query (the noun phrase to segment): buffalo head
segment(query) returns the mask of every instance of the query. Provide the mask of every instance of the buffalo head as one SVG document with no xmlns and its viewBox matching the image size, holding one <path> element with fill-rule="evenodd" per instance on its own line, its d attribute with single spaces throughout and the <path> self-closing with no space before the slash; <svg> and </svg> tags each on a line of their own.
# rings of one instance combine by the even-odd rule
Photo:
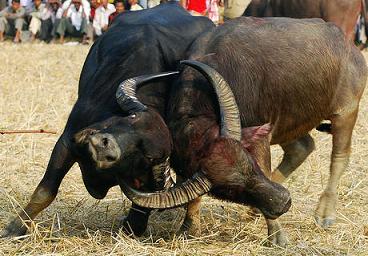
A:
<svg viewBox="0 0 368 256">
<path fill-rule="evenodd" d="M 130 114 L 126 116 L 114 116 L 106 120 L 94 124 L 82 130 L 75 134 L 74 139 L 76 143 L 79 147 L 84 147 L 89 153 L 92 160 L 95 164 L 96 169 L 107 172 L 112 170 L 119 174 L 120 177 L 127 178 L 147 176 L 147 170 L 151 170 L 154 179 L 162 183 L 166 178 L 162 175 L 169 175 L 168 159 L 171 152 L 172 143 L 169 131 L 164 121 L 158 112 L 151 108 L 147 107 L 136 98 L 136 88 L 146 82 L 164 76 L 168 76 L 176 74 L 178 72 L 170 72 L 157 75 L 140 77 L 139 79 L 129 79 L 121 83 L 118 88 L 116 94 L 117 101 L 122 109 L 122 113 Z"/>
<path fill-rule="evenodd" d="M 120 184 L 124 192 L 129 199 L 139 206 L 150 208 L 169 208 L 182 205 L 208 192 L 214 193 L 218 197 L 240 203 L 250 204 L 260 209 L 268 218 L 275 218 L 287 211 L 290 206 L 290 194 L 285 188 L 267 179 L 257 166 L 250 153 L 243 148 L 240 142 L 241 138 L 241 129 L 238 108 L 233 94 L 230 87 L 220 74 L 212 68 L 202 63 L 195 61 L 183 61 L 182 64 L 191 66 L 201 73 L 213 87 L 217 95 L 220 109 L 221 120 L 220 129 L 220 137 L 216 140 L 212 142 L 212 146 L 208 150 L 208 157 L 200 164 L 200 168 L 192 177 L 181 184 L 167 190 L 149 193 L 137 191 L 126 183 Z M 234 151 L 230 156 L 235 158 L 229 166 L 223 158 L 223 152 Z M 141 103 L 136 103 L 136 98 L 131 98 L 126 101 L 127 105 L 132 105 L 136 104 L 140 109 L 144 109 Z M 132 81 L 138 81 L 147 78 L 143 77 L 132 78 Z M 218 165 L 225 162 L 224 166 Z"/>
</svg>

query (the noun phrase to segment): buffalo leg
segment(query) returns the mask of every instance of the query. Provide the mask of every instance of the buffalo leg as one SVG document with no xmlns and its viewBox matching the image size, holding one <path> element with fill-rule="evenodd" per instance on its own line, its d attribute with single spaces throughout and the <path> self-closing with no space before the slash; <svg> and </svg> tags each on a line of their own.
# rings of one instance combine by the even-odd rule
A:
<svg viewBox="0 0 368 256">
<path fill-rule="evenodd" d="M 124 232 L 130 235 L 131 234 L 138 236 L 141 236 L 145 231 L 147 227 L 149 217 L 150 213 L 151 210 L 146 208 L 141 207 L 137 205 L 133 204 L 129 211 L 128 216 L 123 219 L 122 226 Z"/>
<path fill-rule="evenodd" d="M 286 144 L 282 144 L 281 146 L 284 152 L 284 156 L 279 166 L 273 171 L 271 179 L 276 182 L 280 183 L 284 181 L 293 171 L 301 165 L 310 154 L 314 150 L 315 146 L 313 139 L 309 134 L 306 135 Z"/>
<path fill-rule="evenodd" d="M 268 139 L 265 139 L 258 142 L 254 147 L 252 151 L 252 155 L 257 162 L 261 169 L 269 179 L 273 173 L 271 173 L 271 162 L 270 145 Z M 268 242 L 272 245 L 276 245 L 284 248 L 288 245 L 288 240 L 286 232 L 284 231 L 279 221 L 277 220 L 266 219 L 265 217 L 268 231 Z M 251 214 L 256 215 L 260 213 L 260 212 L 257 208 L 251 207 Z"/>
<path fill-rule="evenodd" d="M 201 197 L 199 197 L 188 203 L 187 210 L 187 212 L 183 223 L 180 229 L 179 233 L 185 233 L 192 236 L 199 236 L 200 234 L 200 209 Z"/>
<path fill-rule="evenodd" d="M 352 132 L 356 121 L 358 109 L 357 108 L 354 112 L 346 114 L 339 114 L 334 116 L 331 120 L 332 128 L 331 132 L 333 137 L 333 145 L 331 157 L 330 176 L 326 187 L 320 198 L 318 206 L 315 213 L 316 222 L 324 228 L 327 228 L 334 223 L 336 216 L 337 188 L 340 178 L 347 167 L 351 150 L 351 142 Z"/>
<path fill-rule="evenodd" d="M 274 220 L 268 219 L 266 217 L 266 221 L 268 230 L 268 240 L 271 244 L 272 245 L 276 245 L 284 248 L 286 247 L 288 243 L 288 239 L 286 233 L 283 229 L 281 225 L 278 220 Z"/>
<path fill-rule="evenodd" d="M 8 237 L 24 235 L 27 230 L 27 225 L 44 209 L 49 206 L 56 196 L 57 192 L 62 180 L 75 161 L 70 152 L 62 142 L 60 138 L 54 148 L 45 174 L 43 178 L 32 195 L 30 201 L 23 210 L 18 213 L 18 216 L 13 219 L 4 230 L 0 233 L 0 237 Z"/>
</svg>

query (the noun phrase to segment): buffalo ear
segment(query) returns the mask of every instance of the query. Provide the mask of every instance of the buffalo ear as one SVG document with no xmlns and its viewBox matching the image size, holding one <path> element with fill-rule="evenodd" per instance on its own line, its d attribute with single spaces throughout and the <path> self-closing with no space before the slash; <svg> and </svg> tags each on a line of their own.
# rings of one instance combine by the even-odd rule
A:
<svg viewBox="0 0 368 256">
<path fill-rule="evenodd" d="M 251 148 L 259 141 L 264 139 L 268 139 L 268 137 L 272 129 L 272 127 L 270 123 L 266 123 L 265 125 L 259 126 L 247 127 L 242 129 L 242 135 L 241 142 L 243 146 L 244 147 L 251 152 Z"/>
<path fill-rule="evenodd" d="M 80 131 L 74 135 L 74 139 L 75 143 L 80 144 L 86 144 L 89 137 L 90 136 L 98 132 L 98 130 L 97 129 L 87 128 Z"/>
</svg>

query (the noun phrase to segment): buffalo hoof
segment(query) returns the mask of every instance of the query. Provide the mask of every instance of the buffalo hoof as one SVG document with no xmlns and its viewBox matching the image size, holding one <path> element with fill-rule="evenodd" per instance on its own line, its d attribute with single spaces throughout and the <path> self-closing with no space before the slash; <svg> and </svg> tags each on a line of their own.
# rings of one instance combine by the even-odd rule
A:
<svg viewBox="0 0 368 256">
<path fill-rule="evenodd" d="M 337 197 L 336 193 L 330 192 L 325 192 L 321 195 L 320 199 L 319 204 L 316 210 L 315 215 L 315 222 L 323 228 L 326 229 L 333 225 L 335 221 L 336 217 L 335 218 L 336 214 L 335 208 Z"/>
<path fill-rule="evenodd" d="M 280 230 L 275 233 L 270 235 L 269 234 L 268 241 L 267 245 L 271 246 L 275 246 L 279 247 L 286 248 L 289 243 L 286 233 L 282 230 Z"/>
<path fill-rule="evenodd" d="M 192 219 L 186 217 L 181 227 L 177 233 L 179 235 L 183 235 L 187 237 L 200 237 L 201 235 L 200 225 L 200 221 L 196 221 Z"/>
<path fill-rule="evenodd" d="M 139 236 L 143 235 L 147 227 L 147 222 L 137 222 L 139 221 L 129 219 L 128 216 L 122 218 L 121 227 L 125 234 L 130 235 Z"/>
<path fill-rule="evenodd" d="M 147 227 L 149 217 L 150 213 L 150 209 L 144 208 L 138 206 L 133 204 L 129 211 L 128 216 L 122 218 L 121 225 L 122 228 L 125 233 L 129 235 L 141 236 L 145 231 Z"/>
<path fill-rule="evenodd" d="M 27 227 L 21 223 L 17 220 L 13 220 L 9 225 L 0 232 L 0 238 L 8 238 L 20 236 L 25 235 L 27 231 Z"/>
<path fill-rule="evenodd" d="M 315 216 L 315 219 L 316 223 L 324 229 L 327 229 L 332 226 L 335 222 L 335 218 L 322 218 L 319 216 Z"/>
</svg>

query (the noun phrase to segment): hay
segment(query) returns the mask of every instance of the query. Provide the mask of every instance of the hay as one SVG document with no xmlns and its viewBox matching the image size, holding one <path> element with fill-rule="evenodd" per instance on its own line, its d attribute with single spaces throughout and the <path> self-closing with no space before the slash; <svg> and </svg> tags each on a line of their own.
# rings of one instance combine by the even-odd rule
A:
<svg viewBox="0 0 368 256">
<path fill-rule="evenodd" d="M 290 245 L 287 249 L 269 248 L 262 245 L 266 238 L 267 231 L 263 218 L 249 219 L 246 207 L 222 202 L 205 196 L 202 211 L 202 237 L 190 239 L 174 236 L 185 213 L 181 210 L 172 210 L 168 212 L 156 212 L 150 219 L 149 228 L 143 237 L 136 239 L 126 236 L 118 230 L 119 216 L 126 214 L 130 204 L 127 199 L 122 199 L 119 188 L 113 188 L 104 200 L 94 200 L 86 191 L 82 183 L 79 169 L 74 166 L 62 183 L 57 199 L 35 221 L 31 232 L 22 239 L 0 240 L 0 255 L 28 254 L 93 255 L 292 255 L 368 255 L 367 239 L 368 233 L 368 206 L 366 165 L 368 152 L 367 95 L 367 90 L 361 105 L 360 114 L 353 138 L 353 152 L 350 166 L 341 179 L 337 212 L 337 222 L 330 230 L 324 230 L 316 226 L 312 216 L 320 194 L 329 175 L 329 157 L 331 146 L 331 139 L 329 135 L 313 132 L 317 149 L 299 169 L 286 184 L 293 196 L 293 205 L 290 211 L 279 219 L 289 235 Z M 59 45 L 15 45 L 3 42 L 0 47 L 0 129 L 40 129 L 55 130 L 61 133 L 76 97 L 77 87 L 80 71 L 89 48 L 85 46 L 68 47 Z M 0 135 L 0 228 L 3 228 L 16 213 L 20 205 L 24 206 L 44 173 L 52 149 L 58 136 L 43 134 L 28 134 L 26 135 Z M 277 164 L 281 156 L 281 150 L 277 147 L 273 147 L 273 165 Z"/>
</svg>

